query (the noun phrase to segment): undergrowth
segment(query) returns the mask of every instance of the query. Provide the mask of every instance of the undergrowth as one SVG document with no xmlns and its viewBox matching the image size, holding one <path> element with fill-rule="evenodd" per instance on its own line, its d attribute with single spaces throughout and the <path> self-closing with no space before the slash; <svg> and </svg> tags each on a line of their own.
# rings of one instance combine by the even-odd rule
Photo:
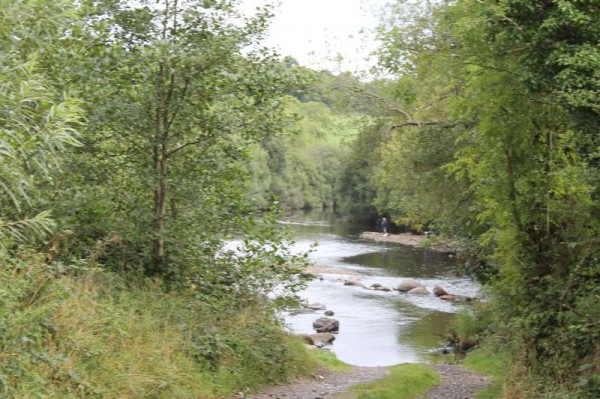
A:
<svg viewBox="0 0 600 399">
<path fill-rule="evenodd" d="M 230 301 L 208 304 L 198 301 L 192 292 L 167 292 L 158 282 L 142 279 L 134 283 L 128 278 L 100 270 L 76 270 L 77 266 L 46 265 L 40 257 L 24 255 L 16 258 L 3 260 L 0 270 L 0 397 L 21 398 L 214 398 L 257 389 L 262 386 L 285 381 L 294 376 L 308 373 L 314 363 L 300 341 L 283 333 L 272 312 L 259 302 L 241 307 Z"/>
<path fill-rule="evenodd" d="M 476 395 L 476 399 L 499 399 L 503 397 L 503 388 L 502 383 L 506 372 L 509 368 L 510 363 L 508 354 L 497 348 L 488 345 L 477 349 L 468 353 L 464 361 L 463 365 L 467 368 L 479 373 L 485 374 L 491 376 L 493 380 L 491 384 L 481 389 Z"/>
</svg>

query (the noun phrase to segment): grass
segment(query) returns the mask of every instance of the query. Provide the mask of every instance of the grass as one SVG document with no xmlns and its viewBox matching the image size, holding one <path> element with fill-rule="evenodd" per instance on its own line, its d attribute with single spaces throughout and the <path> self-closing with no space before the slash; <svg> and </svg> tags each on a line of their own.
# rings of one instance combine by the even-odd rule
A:
<svg viewBox="0 0 600 399">
<path fill-rule="evenodd" d="M 496 351 L 489 347 L 484 347 L 468 353 L 463 364 L 467 368 L 480 373 L 489 375 L 493 377 L 493 383 L 478 392 L 476 399 L 498 399 L 502 398 L 502 382 L 503 372 L 508 369 L 508 357 L 504 355 L 500 352 Z"/>
<path fill-rule="evenodd" d="M 319 365 L 326 368 L 331 370 L 336 371 L 346 372 L 351 370 L 351 366 L 348 364 L 338 359 L 337 358 L 334 353 L 328 350 L 319 349 L 309 350 L 310 357 Z"/>
<path fill-rule="evenodd" d="M 0 397 L 23 398 L 157 398 L 175 399 L 228 397 L 238 392 L 257 390 L 264 386 L 280 383 L 313 370 L 314 362 L 299 340 L 284 333 L 264 308 L 232 306 L 225 303 L 216 307 L 207 305 L 186 292 L 169 293 L 150 280 L 134 285 L 117 275 L 102 271 L 81 273 L 71 276 L 52 271 L 43 261 L 27 260 L 0 269 Z"/>
<path fill-rule="evenodd" d="M 350 390 L 340 395 L 338 399 L 413 399 L 426 392 L 429 388 L 439 384 L 440 379 L 436 371 L 430 367 L 418 364 L 402 364 L 389 368 L 390 374 L 382 379 L 373 383 L 363 384 L 354 387 Z"/>
</svg>

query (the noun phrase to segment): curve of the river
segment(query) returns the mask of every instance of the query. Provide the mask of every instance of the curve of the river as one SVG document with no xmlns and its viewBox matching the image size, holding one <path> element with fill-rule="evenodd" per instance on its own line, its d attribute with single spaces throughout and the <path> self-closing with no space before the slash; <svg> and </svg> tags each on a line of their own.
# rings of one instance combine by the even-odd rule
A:
<svg viewBox="0 0 600 399">
<path fill-rule="evenodd" d="M 296 241 L 295 250 L 306 252 L 314 242 L 318 243 L 317 249 L 310 254 L 311 261 L 318 265 L 326 266 L 329 270 L 322 278 L 311 281 L 301 295 L 308 303 L 319 302 L 335 313 L 333 317 L 340 321 L 340 331 L 330 348 L 338 358 L 350 364 L 362 366 L 384 366 L 409 362 L 421 362 L 430 360 L 430 350 L 443 345 L 449 322 L 462 305 L 441 300 L 433 295 L 410 295 L 392 291 L 388 292 L 368 290 L 357 286 L 344 286 L 344 279 L 358 279 L 366 286 L 376 283 L 395 288 L 405 278 L 415 279 L 424 284 L 430 291 L 437 285 L 454 294 L 472 296 L 478 295 L 478 286 L 469 279 L 456 277 L 454 260 L 447 254 L 390 243 L 381 243 L 362 240 L 358 237 L 359 231 L 339 222 L 330 222 L 288 220 L 284 223 L 291 225 Z M 297 333 L 313 333 L 312 322 L 323 315 L 324 311 L 284 316 L 289 329 Z M 348 272 L 361 274 L 357 276 L 348 276 Z"/>
</svg>

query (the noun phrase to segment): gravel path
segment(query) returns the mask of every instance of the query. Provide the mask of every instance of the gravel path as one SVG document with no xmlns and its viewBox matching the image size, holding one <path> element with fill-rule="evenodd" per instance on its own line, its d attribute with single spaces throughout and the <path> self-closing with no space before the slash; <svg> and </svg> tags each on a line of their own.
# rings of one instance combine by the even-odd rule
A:
<svg viewBox="0 0 600 399">
<path fill-rule="evenodd" d="M 486 376 L 472 372 L 459 365 L 442 364 L 434 366 L 441 379 L 441 384 L 430 389 L 425 396 L 426 399 L 473 399 L 476 392 L 487 385 L 491 382 L 490 378 Z"/>
<path fill-rule="evenodd" d="M 354 366 L 350 372 L 334 372 L 327 370 L 321 370 L 310 378 L 296 381 L 289 384 L 273 387 L 254 396 L 250 395 L 249 398 L 256 399 L 331 399 L 334 393 L 347 390 L 351 386 L 377 380 L 382 378 L 389 373 L 386 368 L 380 367 L 360 367 Z"/>
<path fill-rule="evenodd" d="M 251 399 L 334 399 L 336 393 L 345 391 L 352 386 L 381 379 L 389 372 L 383 367 L 355 367 L 349 372 L 334 372 L 327 370 L 321 370 L 309 378 L 296 381 L 291 383 L 270 388 L 258 394 L 247 396 Z M 434 366 L 441 378 L 441 385 L 431 388 L 422 399 L 472 399 L 477 391 L 490 383 L 489 377 L 472 372 L 459 365 L 450 365 L 443 364 Z"/>
</svg>

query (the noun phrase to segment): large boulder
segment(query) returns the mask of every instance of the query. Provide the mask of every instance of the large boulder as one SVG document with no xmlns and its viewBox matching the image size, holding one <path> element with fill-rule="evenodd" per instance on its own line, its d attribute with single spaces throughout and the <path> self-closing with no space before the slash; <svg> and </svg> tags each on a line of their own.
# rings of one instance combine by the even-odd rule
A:
<svg viewBox="0 0 600 399">
<path fill-rule="evenodd" d="M 449 295 L 449 293 L 442 288 L 438 286 L 435 286 L 433 290 L 433 292 L 436 297 L 440 297 L 445 295 Z"/>
<path fill-rule="evenodd" d="M 339 321 L 335 319 L 327 317 L 322 317 L 313 322 L 313 327 L 318 333 L 331 332 L 339 332 Z"/>
<path fill-rule="evenodd" d="M 429 294 L 429 291 L 424 287 L 415 287 L 407 292 L 407 294 L 409 294 L 424 295 Z"/>
<path fill-rule="evenodd" d="M 424 287 L 424 285 L 412 279 L 406 279 L 402 281 L 401 281 L 397 289 L 399 291 L 403 292 L 407 292 L 415 288 L 422 287 Z"/>
</svg>

